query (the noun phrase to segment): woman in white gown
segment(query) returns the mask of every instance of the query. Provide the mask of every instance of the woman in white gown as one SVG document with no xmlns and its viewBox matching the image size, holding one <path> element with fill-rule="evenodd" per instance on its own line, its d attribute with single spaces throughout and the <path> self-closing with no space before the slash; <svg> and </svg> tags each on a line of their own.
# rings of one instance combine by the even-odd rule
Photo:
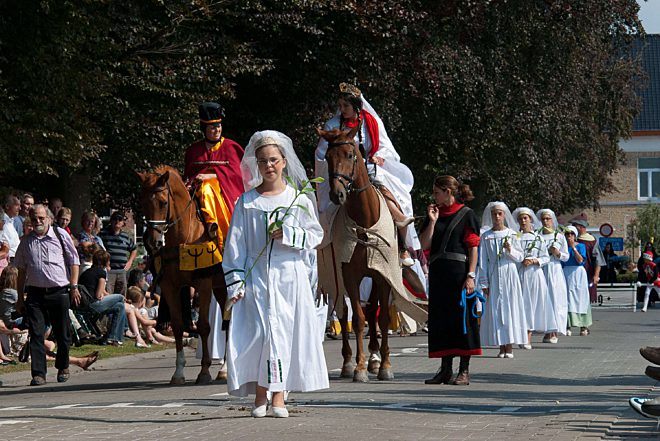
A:
<svg viewBox="0 0 660 441">
<path fill-rule="evenodd" d="M 540 220 L 542 224 L 541 235 L 545 242 L 550 259 L 547 265 L 543 267 L 548 286 L 548 292 L 555 307 L 556 322 L 558 327 L 557 332 L 552 332 L 544 335 L 543 342 L 556 344 L 558 341 L 557 333 L 566 334 L 566 330 L 568 311 L 567 289 L 565 276 L 561 264 L 567 261 L 569 256 L 567 243 L 565 237 L 560 230 L 555 213 L 549 209 L 542 209 L 537 212 L 537 216 Z"/>
<path fill-rule="evenodd" d="M 516 225 L 506 204 L 502 202 L 492 202 L 487 205 L 482 218 L 482 233 L 479 246 L 478 280 L 480 289 L 487 297 L 481 320 L 480 333 L 482 346 L 499 346 L 500 350 L 497 358 L 513 358 L 512 344 L 527 344 L 526 322 L 520 280 L 516 263 L 523 261 L 523 252 L 515 231 L 509 227 Z"/>
<path fill-rule="evenodd" d="M 366 158 L 368 171 L 375 184 L 383 194 L 401 235 L 405 241 L 405 246 L 414 250 L 421 248 L 415 228 L 411 224 L 414 220 L 412 199 L 410 194 L 414 181 L 412 173 L 408 167 L 400 162 L 400 158 L 387 134 L 382 120 L 357 87 L 342 82 L 338 102 L 340 108 L 333 118 L 326 122 L 323 130 L 342 129 L 347 130 L 359 126 L 355 140 L 361 148 L 363 156 Z M 326 232 L 332 224 L 338 207 L 329 200 L 329 185 L 327 164 L 325 157 L 328 146 L 327 141 L 321 137 L 315 153 L 315 175 L 325 178 L 325 182 L 318 185 L 319 217 Z M 405 265 L 413 266 L 412 260 L 406 260 Z M 396 200 L 400 209 L 394 203 L 392 199 Z M 404 253 L 402 257 L 409 259 Z"/>
<path fill-rule="evenodd" d="M 535 230 L 540 227 L 540 223 L 532 210 L 526 207 L 520 207 L 513 211 L 513 216 L 518 222 L 520 233 L 520 240 L 524 255 L 523 259 L 519 266 L 528 335 L 528 343 L 522 346 L 526 349 L 531 349 L 532 331 L 545 332 L 557 331 L 557 327 L 554 306 L 548 294 L 547 283 L 543 268 L 549 261 L 549 255 L 543 239 Z"/>
<path fill-rule="evenodd" d="M 315 309 L 310 266 L 310 252 L 322 241 L 322 229 L 317 219 L 315 207 L 309 195 L 298 195 L 285 176 L 291 178 L 298 188 L 306 178 L 305 172 L 294 152 L 291 140 L 280 132 L 265 131 L 255 133 L 250 140 L 241 164 L 244 181 L 248 190 L 238 200 L 231 222 L 225 247 L 223 264 L 228 291 L 228 305 L 233 305 L 227 346 L 228 388 L 230 394 L 240 396 L 256 393 L 255 405 L 252 414 L 255 418 L 266 416 L 268 391 L 272 392 L 272 410 L 275 417 L 287 417 L 288 413 L 284 404 L 284 391 L 311 391 L 329 387 L 328 376 Z"/>
</svg>

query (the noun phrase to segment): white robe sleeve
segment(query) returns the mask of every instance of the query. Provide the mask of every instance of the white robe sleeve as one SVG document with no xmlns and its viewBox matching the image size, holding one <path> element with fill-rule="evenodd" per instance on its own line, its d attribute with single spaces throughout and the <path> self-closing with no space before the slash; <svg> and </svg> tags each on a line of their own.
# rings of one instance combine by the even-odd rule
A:
<svg viewBox="0 0 660 441">
<path fill-rule="evenodd" d="M 238 200 L 233 213 L 226 240 L 224 244 L 223 261 L 223 267 L 227 289 L 228 299 L 240 296 L 245 293 L 246 263 L 247 252 L 245 248 L 246 244 L 245 236 L 246 232 L 245 211 L 243 200 L 243 195 Z"/>
<path fill-rule="evenodd" d="M 378 122 L 379 136 L 379 144 L 378 149 L 374 155 L 375 157 L 379 157 L 384 159 L 386 164 L 389 160 L 390 161 L 400 162 L 400 157 L 396 151 L 385 129 L 383 122 L 378 117 L 377 122 Z"/>
<path fill-rule="evenodd" d="M 305 196 L 301 196 L 296 203 L 305 207 L 308 211 L 299 208 L 295 208 L 295 214 L 287 217 L 282 225 L 283 235 L 282 241 L 283 245 L 296 249 L 303 250 L 310 250 L 316 248 L 321 242 L 323 238 L 323 230 L 318 220 L 315 209 L 310 200 Z"/>
<path fill-rule="evenodd" d="M 524 259 L 524 252 L 522 248 L 521 241 L 516 238 L 513 234 L 509 239 L 511 246 L 510 252 L 504 248 L 504 253 L 507 257 L 515 262 L 521 263 Z"/>
<path fill-rule="evenodd" d="M 569 255 L 567 242 L 564 236 L 562 235 L 561 235 L 559 240 L 561 245 L 560 254 L 560 258 L 558 259 L 562 262 L 567 262 L 569 258 Z"/>
</svg>

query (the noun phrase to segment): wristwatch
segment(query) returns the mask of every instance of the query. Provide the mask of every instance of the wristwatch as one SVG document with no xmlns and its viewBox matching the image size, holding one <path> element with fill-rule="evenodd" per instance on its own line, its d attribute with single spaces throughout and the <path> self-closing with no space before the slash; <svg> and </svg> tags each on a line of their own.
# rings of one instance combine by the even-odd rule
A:
<svg viewBox="0 0 660 441">
<path fill-rule="evenodd" d="M 472 279 L 476 279 L 476 273 L 474 272 L 468 272 L 467 275 L 467 277 Z"/>
<path fill-rule="evenodd" d="M 76 284 L 70 284 L 69 287 L 70 290 L 77 289 L 78 289 L 78 286 L 80 285 Z"/>
</svg>

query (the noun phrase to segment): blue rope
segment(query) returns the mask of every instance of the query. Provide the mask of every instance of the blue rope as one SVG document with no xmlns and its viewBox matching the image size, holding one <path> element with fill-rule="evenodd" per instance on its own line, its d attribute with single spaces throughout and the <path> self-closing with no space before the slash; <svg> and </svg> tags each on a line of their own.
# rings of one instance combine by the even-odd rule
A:
<svg viewBox="0 0 660 441">
<path fill-rule="evenodd" d="M 482 316 L 483 312 L 483 308 L 481 314 L 477 314 L 477 309 L 478 301 L 485 305 L 486 299 L 480 291 L 475 290 L 472 294 L 468 295 L 466 290 L 464 287 L 461 293 L 461 300 L 459 306 L 463 307 L 463 334 L 467 334 L 467 315 L 468 317 L 467 301 L 476 297 L 478 299 L 474 303 L 471 312 L 472 316 L 478 319 Z"/>
</svg>

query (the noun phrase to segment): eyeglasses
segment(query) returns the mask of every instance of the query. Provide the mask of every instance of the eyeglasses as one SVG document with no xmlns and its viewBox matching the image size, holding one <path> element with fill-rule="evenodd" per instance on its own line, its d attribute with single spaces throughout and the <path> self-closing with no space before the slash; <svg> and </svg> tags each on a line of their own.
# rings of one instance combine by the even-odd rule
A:
<svg viewBox="0 0 660 441">
<path fill-rule="evenodd" d="M 263 159 L 259 159 L 256 161 L 258 165 L 262 167 L 267 166 L 274 166 L 278 164 L 283 158 L 278 158 L 272 157 L 274 158 Z"/>
</svg>

